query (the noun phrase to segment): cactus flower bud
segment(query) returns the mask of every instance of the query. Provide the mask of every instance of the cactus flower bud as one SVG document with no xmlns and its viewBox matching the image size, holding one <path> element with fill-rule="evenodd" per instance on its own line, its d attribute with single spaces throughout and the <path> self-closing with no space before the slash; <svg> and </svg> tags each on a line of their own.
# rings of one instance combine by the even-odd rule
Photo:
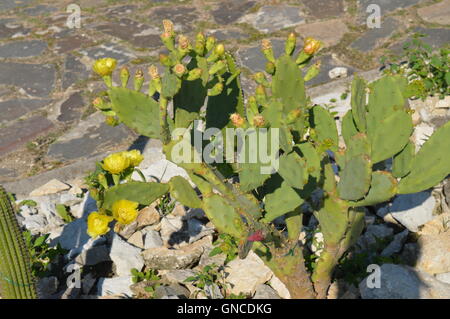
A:
<svg viewBox="0 0 450 319">
<path fill-rule="evenodd" d="M 265 125 L 265 120 L 263 116 L 261 115 L 255 115 L 253 118 L 253 124 L 254 126 L 259 128 L 260 127 L 264 127 Z"/>
<path fill-rule="evenodd" d="M 290 55 L 294 52 L 296 45 L 296 37 L 295 33 L 291 32 L 288 36 L 285 47 L 285 51 L 286 55 Z"/>
<path fill-rule="evenodd" d="M 271 42 L 269 41 L 271 40 L 263 39 L 261 45 L 262 51 L 267 60 L 271 62 L 275 63 L 275 60 Z"/>
<path fill-rule="evenodd" d="M 93 69 L 98 75 L 99 75 L 103 77 L 106 76 L 110 76 L 114 70 L 116 66 L 117 62 L 115 59 L 111 58 L 105 58 L 97 60 L 94 64 Z"/>
<path fill-rule="evenodd" d="M 245 124 L 245 120 L 241 115 L 237 113 L 234 113 L 230 115 L 230 119 L 233 125 L 236 127 L 240 128 L 244 126 Z"/>
<path fill-rule="evenodd" d="M 223 83 L 219 82 L 218 83 L 214 85 L 211 89 L 208 90 L 208 96 L 214 96 L 218 95 L 222 93 L 224 87 Z"/>
<path fill-rule="evenodd" d="M 199 68 L 195 68 L 195 69 L 190 70 L 186 79 L 189 81 L 193 81 L 199 79 L 201 77 L 203 70 Z"/>
<path fill-rule="evenodd" d="M 269 61 L 268 63 L 267 61 L 266 67 L 265 69 L 267 73 L 272 75 L 275 74 L 275 65 L 274 63 Z"/>
<path fill-rule="evenodd" d="M 321 47 L 322 44 L 321 41 L 315 39 L 310 37 L 309 37 L 305 39 L 303 51 L 307 54 L 310 55 L 312 55 L 318 52 Z"/>
<path fill-rule="evenodd" d="M 165 19 L 161 22 L 163 22 L 164 32 L 169 34 L 172 35 L 174 34 L 174 26 L 172 22 L 173 21 L 167 20 L 169 19 Z"/>
<path fill-rule="evenodd" d="M 105 119 L 105 123 L 110 126 L 113 127 L 117 126 L 118 124 L 119 126 L 119 122 L 118 119 L 113 116 L 107 116 Z"/>
<path fill-rule="evenodd" d="M 247 239 L 247 241 L 251 242 L 262 241 L 265 237 L 262 231 L 263 230 L 257 230 L 257 231 L 251 234 Z"/>
<path fill-rule="evenodd" d="M 178 77 L 182 77 L 185 73 L 186 72 L 186 68 L 183 64 L 179 63 L 177 64 L 173 67 L 173 71 Z"/>
<path fill-rule="evenodd" d="M 169 56 L 166 55 L 161 53 L 159 56 L 160 61 L 162 65 L 169 67 L 172 65 L 172 62 Z"/>
<path fill-rule="evenodd" d="M 127 86 L 130 76 L 129 70 L 125 66 L 121 68 L 120 75 L 121 83 L 124 88 Z"/>
<path fill-rule="evenodd" d="M 180 35 L 178 39 L 178 47 L 179 55 L 180 59 L 184 58 L 189 52 L 192 48 L 188 38 L 186 36 L 182 35 Z"/>
<path fill-rule="evenodd" d="M 304 78 L 305 83 L 306 82 L 311 80 L 317 76 L 320 72 L 321 62 L 319 61 L 317 62 L 309 68 Z"/>
<path fill-rule="evenodd" d="M 227 65 L 226 61 L 222 60 L 218 60 L 214 65 L 213 64 L 209 70 L 209 74 L 212 75 L 216 74 L 225 69 Z"/>
<path fill-rule="evenodd" d="M 270 84 L 267 80 L 263 72 L 257 72 L 259 73 L 255 73 L 253 77 L 254 79 L 257 83 L 266 87 L 269 87 L 270 85 Z"/>
<path fill-rule="evenodd" d="M 102 110 L 104 105 L 104 102 L 102 98 L 100 97 L 98 97 L 94 99 L 92 103 L 94 107 L 100 110 Z"/>
<path fill-rule="evenodd" d="M 256 100 L 255 96 L 250 96 L 248 99 L 248 108 L 255 114 L 259 113 L 257 100 Z"/>
<path fill-rule="evenodd" d="M 212 50 L 216 43 L 216 38 L 213 36 L 209 36 L 206 41 L 206 50 L 208 51 Z"/>
<path fill-rule="evenodd" d="M 145 80 L 143 71 L 139 69 L 139 70 L 136 71 L 134 78 L 134 88 L 136 91 L 140 91 L 142 87 L 144 80 Z"/>
<path fill-rule="evenodd" d="M 155 65 L 151 65 L 148 69 L 148 72 L 152 79 L 155 79 L 160 78 L 159 71 L 158 73 L 158 69 Z"/>
<path fill-rule="evenodd" d="M 225 52 L 225 48 L 223 44 L 219 44 L 215 47 L 214 52 L 214 53 L 220 57 L 222 57 Z"/>
<path fill-rule="evenodd" d="M 204 34 L 205 33 L 200 32 L 196 35 L 195 50 L 195 51 L 198 55 L 203 56 L 205 53 L 206 38 Z"/>
<path fill-rule="evenodd" d="M 108 183 L 106 178 L 104 174 L 102 173 L 101 173 L 97 175 L 97 179 L 101 186 L 103 186 L 103 188 L 107 189 L 108 187 Z"/>
<path fill-rule="evenodd" d="M 258 85 L 255 92 L 256 99 L 258 103 L 258 104 L 263 105 L 266 103 L 266 93 L 265 89 L 263 85 Z"/>
</svg>

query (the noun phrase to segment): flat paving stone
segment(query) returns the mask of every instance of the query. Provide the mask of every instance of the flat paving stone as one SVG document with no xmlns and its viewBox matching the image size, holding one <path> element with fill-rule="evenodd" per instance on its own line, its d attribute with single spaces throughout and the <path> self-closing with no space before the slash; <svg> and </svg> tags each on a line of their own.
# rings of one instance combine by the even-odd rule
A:
<svg viewBox="0 0 450 319">
<path fill-rule="evenodd" d="M 347 68 L 347 77 L 351 76 L 355 71 L 355 69 L 336 60 L 330 55 L 327 55 L 315 58 L 315 61 L 320 60 L 321 62 L 321 70 L 318 76 L 311 80 L 305 84 L 310 87 L 325 83 L 332 81 L 329 76 L 329 71 L 337 67 L 343 67 Z"/>
<path fill-rule="evenodd" d="M 225 29 L 223 30 L 211 30 L 207 31 L 208 36 L 209 35 L 213 35 L 217 40 L 222 41 L 241 40 L 246 39 L 248 38 L 248 34 L 236 29 Z"/>
<path fill-rule="evenodd" d="M 0 3 L 0 10 L 3 11 L 14 9 L 16 8 L 25 6 L 30 4 L 35 0 L 2 0 Z"/>
<path fill-rule="evenodd" d="M 224 25 L 230 24 L 236 22 L 240 18 L 245 15 L 248 10 L 252 8 L 256 5 L 256 1 L 234 0 L 229 0 L 225 1 L 221 1 L 217 8 L 211 12 L 214 19 L 217 23 Z"/>
<path fill-rule="evenodd" d="M 118 64 L 122 64 L 126 63 L 131 60 L 136 58 L 136 55 L 128 50 L 124 47 L 114 43 L 107 43 L 99 46 L 94 47 L 86 49 L 80 50 L 80 53 L 89 57 L 94 60 L 101 58 L 110 57 L 116 59 Z"/>
<path fill-rule="evenodd" d="M 256 29 L 264 33 L 268 33 L 291 27 L 296 26 L 305 22 L 304 15 L 300 8 L 296 6 L 262 6 L 258 12 L 247 15 L 241 18 L 238 22 L 244 22 L 249 23 Z"/>
<path fill-rule="evenodd" d="M 199 14 L 195 7 L 185 6 L 175 6 L 171 7 L 167 6 L 165 7 L 158 7 L 152 10 L 149 16 L 150 20 L 154 22 L 158 27 L 162 26 L 162 20 L 167 19 L 171 20 L 174 24 L 175 30 L 181 32 L 188 32 L 192 30 L 196 20 L 198 20 Z M 158 40 L 159 38 L 159 34 L 162 32 L 158 32 Z"/>
<path fill-rule="evenodd" d="M 118 6 L 106 9 L 106 14 L 113 16 L 118 16 L 131 14 L 136 10 L 137 6 L 133 5 L 121 5 L 123 6 Z"/>
<path fill-rule="evenodd" d="M 400 22 L 393 18 L 388 18 L 381 22 L 381 28 L 370 29 L 367 31 L 358 39 L 351 44 L 351 47 L 358 50 L 363 52 L 367 52 L 372 50 L 379 46 L 380 42 L 384 39 L 388 38 L 390 36 L 400 28 Z"/>
<path fill-rule="evenodd" d="M 340 16 L 344 13 L 344 0 L 303 0 L 302 3 L 307 9 L 310 15 L 316 18 L 321 19 Z"/>
<path fill-rule="evenodd" d="M 11 39 L 16 37 L 25 35 L 29 33 L 30 29 L 24 28 L 21 24 L 17 24 L 13 22 L 15 20 L 11 19 L 5 19 L 1 22 L 0 20 L 0 39 Z"/>
<path fill-rule="evenodd" d="M 13 99 L 1 102 L 0 103 L 0 124 L 6 124 L 11 121 L 15 120 L 20 117 L 32 111 L 34 111 L 44 107 L 52 103 L 53 101 L 49 99 Z"/>
<path fill-rule="evenodd" d="M 36 5 L 38 6 L 27 8 L 26 8 L 22 11 L 26 14 L 32 16 L 38 16 L 45 15 L 49 14 L 58 10 L 57 8 L 46 5 Z"/>
<path fill-rule="evenodd" d="M 305 24 L 298 26 L 295 30 L 302 38 L 311 37 L 322 41 L 324 47 L 328 47 L 333 46 L 339 43 L 343 36 L 349 31 L 346 25 L 342 20 L 338 19 L 333 19 L 320 22 L 311 23 Z"/>
<path fill-rule="evenodd" d="M 258 43 L 257 45 L 247 48 L 242 48 L 237 51 L 237 57 L 242 65 L 254 72 L 264 71 L 266 66 L 267 60 L 264 56 L 261 51 L 261 45 Z M 283 53 L 284 53 L 285 39 L 271 39 L 272 45 L 274 52 L 275 57 L 277 57 Z"/>
<path fill-rule="evenodd" d="M 425 35 L 425 37 L 421 38 L 421 41 L 428 44 L 435 49 L 440 48 L 450 43 L 450 29 L 443 28 L 439 28 L 433 29 L 429 28 L 417 27 L 410 32 L 411 35 L 415 33 L 420 33 Z M 405 44 L 411 41 L 412 35 L 408 39 L 395 44 L 388 48 L 393 54 L 400 54 L 403 52 L 403 48 Z"/>
<path fill-rule="evenodd" d="M 86 35 L 82 34 L 75 34 L 77 35 L 73 35 L 66 37 L 62 38 L 56 41 L 53 49 L 56 53 L 61 54 L 76 50 L 82 47 L 86 47 L 91 45 L 93 44 L 93 40 L 87 37 Z"/>
<path fill-rule="evenodd" d="M 381 10 L 381 13 L 383 16 L 398 9 L 410 7 L 424 0 L 359 0 L 359 9 L 362 16 L 366 17 L 372 13 L 367 13 L 366 11 L 369 5 L 374 4 L 380 6 Z"/>
<path fill-rule="evenodd" d="M 418 15 L 424 20 L 430 23 L 434 23 L 446 25 L 450 25 L 450 0 L 444 0 L 444 1 L 434 4 L 430 6 L 424 7 L 417 10 Z"/>
<path fill-rule="evenodd" d="M 29 64 L 0 62 L 0 84 L 13 85 L 20 88 L 23 88 L 29 95 L 39 97 L 46 97 L 50 94 L 54 87 L 56 72 L 54 65 L 48 64 Z"/>
<path fill-rule="evenodd" d="M 33 57 L 41 55 L 48 47 L 47 43 L 43 41 L 39 40 L 32 40 L 28 41 L 22 41 L 10 42 L 0 46 L 0 58 L 18 58 Z"/>
<path fill-rule="evenodd" d="M 10 152 L 18 148 L 27 142 L 33 140 L 38 136 L 50 130 L 54 126 L 53 123 L 46 118 L 42 116 L 38 115 L 27 119 L 22 121 L 18 121 L 9 126 L 0 129 L 0 154 L 5 155 Z"/>
<path fill-rule="evenodd" d="M 48 153 L 49 157 L 59 160 L 73 160 L 87 158 L 101 154 L 107 149 L 121 144 L 127 141 L 133 135 L 126 127 L 122 125 L 115 127 L 108 126 L 104 121 L 104 116 L 99 113 L 95 113 L 86 120 L 81 122 L 75 127 L 50 146 Z"/>
<path fill-rule="evenodd" d="M 89 77 L 90 73 L 87 69 L 85 65 L 81 62 L 79 58 L 71 54 L 68 54 L 65 59 L 64 64 L 64 71 L 62 81 L 62 88 L 65 90 L 77 82 L 86 80 Z"/>
<path fill-rule="evenodd" d="M 80 92 L 75 92 L 65 101 L 61 105 L 60 110 L 60 114 L 57 118 L 58 121 L 67 123 L 72 121 L 77 120 L 81 117 L 81 111 L 85 105 L 83 98 Z"/>
<path fill-rule="evenodd" d="M 161 46 L 161 41 L 159 36 L 160 32 L 158 29 L 146 25 L 127 18 L 122 18 L 117 22 L 113 22 L 100 25 L 95 28 L 104 33 L 128 42 L 137 47 L 146 48 L 155 48 Z"/>
</svg>

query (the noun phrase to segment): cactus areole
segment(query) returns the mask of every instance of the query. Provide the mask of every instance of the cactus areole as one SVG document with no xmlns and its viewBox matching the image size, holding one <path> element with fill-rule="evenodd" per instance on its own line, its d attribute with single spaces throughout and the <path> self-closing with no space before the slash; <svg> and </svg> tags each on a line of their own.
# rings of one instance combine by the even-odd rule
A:
<svg viewBox="0 0 450 319">
<path fill-rule="evenodd" d="M 145 136 L 162 140 L 167 159 L 184 168 L 201 195 L 200 197 L 189 182 L 180 177 L 175 177 L 167 183 L 128 182 L 106 189 L 98 202 L 102 210 L 108 212 L 116 200 L 127 200 L 146 205 L 168 193 L 184 205 L 203 209 L 218 231 L 232 236 L 242 243 L 242 258 L 251 248 L 287 287 L 293 298 L 325 298 L 339 259 L 357 240 L 364 228 L 364 207 L 388 201 L 397 194 L 414 193 L 427 189 L 441 182 L 450 172 L 449 150 L 450 122 L 440 127 L 415 154 L 411 138 L 414 129 L 407 101 L 408 81 L 401 76 L 385 76 L 370 84 L 356 76 L 351 87 L 351 108 L 342 119 L 342 127 L 338 132 L 334 116 L 325 107 L 311 104 L 305 92 L 305 83 L 319 74 L 320 63 L 313 60 L 322 43 L 310 38 L 304 47 L 296 50 L 296 34 L 289 35 L 284 53 L 276 58 L 269 40 L 262 41 L 262 51 L 267 60 L 267 74 L 259 73 L 253 77 L 257 83 L 255 94 L 244 99 L 240 81 L 240 70 L 230 52 L 213 38 L 199 33 L 192 43 L 183 36 L 177 44 L 171 22 L 164 21 L 165 32 L 161 37 L 169 52 L 160 59 L 166 70 L 160 75 L 156 66 L 151 66 L 149 87 L 142 87 L 142 73 L 133 79 L 139 82 L 131 89 L 126 85 L 130 77 L 126 71 L 122 71 L 122 86 L 113 86 L 109 72 L 99 69 L 108 89 L 108 101 L 101 104 L 100 111 Z M 230 152 L 222 152 L 214 147 L 217 141 L 216 134 L 231 128 L 264 133 L 271 147 L 275 149 L 277 165 L 268 170 L 261 170 L 268 163 L 263 156 L 252 156 L 261 152 L 251 148 L 252 134 L 243 135 L 242 144 Z M 312 210 L 324 239 L 324 247 L 312 270 L 306 266 L 303 255 L 306 250 L 299 239 L 306 207 Z M 197 129 L 211 134 L 198 145 L 193 145 L 191 138 Z M 310 200 L 314 190 L 322 190 L 320 200 Z M 253 160 L 236 161 L 238 151 Z M 183 150 L 192 151 L 187 159 L 178 160 Z M 277 228 L 273 221 L 281 218 L 286 226 Z M 393 170 L 383 162 L 393 159 Z M 236 139 L 222 134 L 226 143 Z M 339 131 L 342 135 L 345 145 L 339 145 Z M 202 128 L 196 124 L 200 119 L 203 124 Z"/>
</svg>

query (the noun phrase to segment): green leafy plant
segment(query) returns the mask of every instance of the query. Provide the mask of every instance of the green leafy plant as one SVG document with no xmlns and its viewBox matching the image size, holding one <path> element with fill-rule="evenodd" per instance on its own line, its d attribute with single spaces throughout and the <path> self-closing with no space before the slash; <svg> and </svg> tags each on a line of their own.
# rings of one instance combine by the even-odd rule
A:
<svg viewBox="0 0 450 319">
<path fill-rule="evenodd" d="M 65 221 L 63 222 L 69 223 L 73 221 L 74 221 L 74 217 L 70 214 L 69 208 L 62 204 L 57 204 L 56 207 L 56 211 L 60 217 Z"/>
<path fill-rule="evenodd" d="M 152 299 L 157 287 L 161 285 L 160 282 L 161 278 L 158 274 L 157 270 L 149 269 L 145 271 L 141 272 L 136 269 L 134 267 L 131 271 L 132 277 L 132 282 L 134 283 L 138 283 L 143 281 L 147 281 L 153 283 L 150 285 L 148 285 L 143 289 L 152 296 Z"/>
<path fill-rule="evenodd" d="M 434 52 L 433 48 L 429 45 L 420 39 L 426 35 L 419 34 L 415 34 L 412 40 L 404 44 L 404 51 L 402 55 L 395 58 L 393 62 L 385 71 L 388 74 L 401 74 L 407 77 L 409 84 L 406 91 L 411 96 L 423 99 L 431 95 L 436 95 L 443 99 L 446 95 L 450 95 L 450 48 L 448 45 Z M 386 58 L 383 58 L 382 62 L 386 62 Z"/>
<path fill-rule="evenodd" d="M 408 79 L 400 75 L 387 75 L 369 84 L 359 77 L 354 78 L 351 89 L 351 108 L 342 119 L 341 133 L 345 146 L 341 145 L 334 115 L 327 108 L 312 104 L 306 94 L 305 83 L 319 73 L 320 63 L 309 64 L 320 47 L 320 42 L 308 38 L 301 50 L 296 50 L 296 35 L 291 33 L 286 42 L 285 53 L 275 58 L 270 41 L 262 40 L 262 52 L 267 60 L 266 73 L 260 72 L 253 75 L 257 87 L 254 94 L 244 99 L 240 81 L 240 70 L 231 54 L 212 37 L 207 38 L 200 32 L 193 43 L 181 34 L 176 44 L 172 22 L 164 21 L 165 32 L 160 36 L 170 53 L 159 57 L 166 70 L 161 76 L 156 66 L 149 67 L 150 81 L 145 93 L 141 92 L 145 79 L 142 70 L 137 71 L 129 89 L 130 74 L 126 67 L 120 71 L 121 86 L 113 86 L 112 75 L 116 62 L 112 59 L 100 59 L 93 68 L 103 79 L 107 87 L 107 98 L 97 105 L 110 121 L 123 123 L 144 136 L 162 140 L 165 157 L 184 169 L 201 194 L 186 180 L 179 176 L 166 183 L 153 183 L 126 181 L 106 189 L 98 207 L 108 212 L 117 201 L 129 200 L 145 206 L 167 194 L 185 206 L 202 209 L 218 231 L 233 236 L 238 244 L 238 257 L 245 258 L 252 249 L 286 286 L 293 298 L 325 298 L 339 260 L 356 241 L 364 228 L 364 207 L 388 201 L 396 195 L 423 191 L 441 182 L 450 172 L 447 142 L 450 138 L 450 122 L 438 128 L 417 153 L 410 139 L 414 129 L 408 103 Z M 254 155 L 246 142 L 241 148 L 231 149 L 233 155 L 223 154 L 221 162 L 204 160 L 205 149 L 216 150 L 212 154 L 222 154 L 214 147 L 219 140 L 216 135 L 195 146 L 193 140 L 198 129 L 194 121 L 203 119 L 206 129 L 214 128 L 225 136 L 227 128 L 247 130 L 266 137 L 279 137 L 270 145 L 277 149 L 268 152 L 277 160 L 277 169 L 265 170 L 268 164 L 258 157 L 253 161 L 232 161 L 237 154 Z M 324 239 L 323 249 L 312 270 L 305 266 L 304 247 L 299 240 L 305 202 L 310 204 Z M 283 217 L 287 228 L 279 230 L 272 221 Z M 312 193 L 321 189 L 321 197 L 312 201 Z M 387 160 L 393 160 L 392 169 L 382 164 Z M 179 160 L 180 152 L 189 160 Z"/>
<path fill-rule="evenodd" d="M 221 253 L 225 254 L 226 256 L 225 263 L 227 263 L 234 259 L 238 256 L 238 245 L 236 242 L 235 238 L 227 234 L 224 233 L 219 235 L 218 239 L 212 244 L 217 247 L 212 249 L 209 255 L 211 257 L 215 256 Z"/>
<path fill-rule="evenodd" d="M 41 278 L 51 275 L 50 265 L 58 260 L 59 257 L 67 253 L 67 251 L 61 247 L 59 243 L 54 247 L 50 247 L 48 243 L 48 239 L 50 234 L 41 235 L 41 236 L 36 235 L 32 235 L 29 231 L 24 231 L 23 234 L 25 241 L 27 247 L 30 255 L 31 262 L 33 275 L 36 277 Z"/>
</svg>

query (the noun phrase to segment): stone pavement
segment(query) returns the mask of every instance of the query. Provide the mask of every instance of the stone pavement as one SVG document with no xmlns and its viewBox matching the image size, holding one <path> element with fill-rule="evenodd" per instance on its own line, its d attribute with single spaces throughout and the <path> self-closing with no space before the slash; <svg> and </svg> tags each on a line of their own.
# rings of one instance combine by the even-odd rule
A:
<svg viewBox="0 0 450 319">
<path fill-rule="evenodd" d="M 106 152 L 128 148 L 138 137 L 124 127 L 109 128 L 91 105 L 92 98 L 105 88 L 89 68 L 95 59 L 108 56 L 116 58 L 120 65 L 129 64 L 132 69 L 145 68 L 156 61 L 159 53 L 162 49 L 159 37 L 162 19 L 171 19 L 179 30 L 191 36 L 202 29 L 222 40 L 236 55 L 244 68 L 244 86 L 247 91 L 253 87 L 248 78 L 251 72 L 264 69 L 264 59 L 258 48 L 261 38 L 271 38 L 276 52 L 283 50 L 284 39 L 289 32 L 296 31 L 300 37 L 312 36 L 323 40 L 326 46 L 318 58 L 322 60 L 322 73 L 309 84 L 315 86 L 332 81 L 328 72 L 337 67 L 345 67 L 347 76 L 355 72 L 367 71 L 379 67 L 379 57 L 400 50 L 403 44 L 416 30 L 429 35 L 426 41 L 436 47 L 450 43 L 450 0 L 246 0 L 46 0 L 0 0 L 0 182 L 10 181 L 95 157 Z M 368 29 L 365 22 L 368 15 L 366 9 L 369 4 L 377 4 L 381 7 L 382 21 L 380 29 Z M 81 7 L 81 28 L 70 29 L 66 24 L 69 14 L 66 9 L 72 3 Z"/>
</svg>

